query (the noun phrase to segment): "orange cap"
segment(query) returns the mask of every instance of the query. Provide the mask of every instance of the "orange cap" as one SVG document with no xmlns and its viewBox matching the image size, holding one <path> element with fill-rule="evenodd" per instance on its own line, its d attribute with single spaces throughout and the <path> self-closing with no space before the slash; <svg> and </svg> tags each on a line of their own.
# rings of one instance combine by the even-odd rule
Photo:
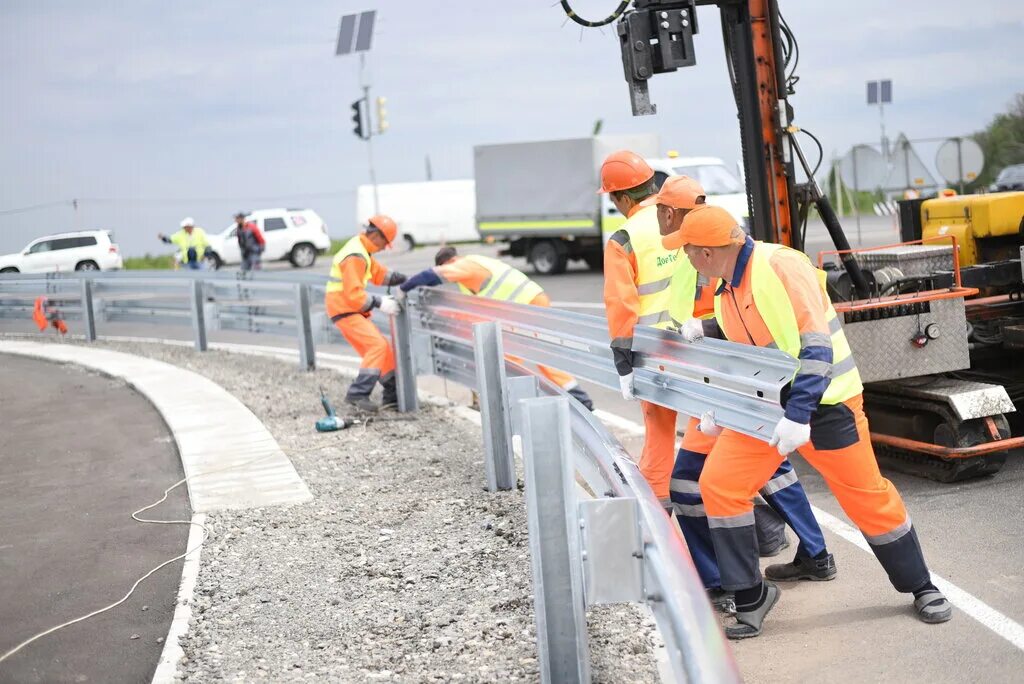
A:
<svg viewBox="0 0 1024 684">
<path fill-rule="evenodd" d="M 375 215 L 368 220 L 368 224 L 378 229 L 385 237 L 389 245 L 397 237 L 398 229 L 397 225 L 393 219 L 385 215 Z"/>
<path fill-rule="evenodd" d="M 661 204 L 680 209 L 693 209 L 702 204 L 705 192 L 702 186 L 695 180 L 687 176 L 670 176 L 664 183 L 658 193 L 640 202 L 640 206 L 649 206 Z"/>
<path fill-rule="evenodd" d="M 663 238 L 662 243 L 666 249 L 678 249 L 688 244 L 692 244 L 704 247 L 718 247 L 728 245 L 733 242 L 733 232 L 739 226 L 736 220 L 727 210 L 716 206 L 706 205 L 693 210 L 686 215 L 679 230 Z"/>
<path fill-rule="evenodd" d="M 644 159 L 635 153 L 627 150 L 620 150 L 609 155 L 604 161 L 601 167 L 601 186 L 596 194 L 600 194 L 632 189 L 648 181 L 654 176 L 654 172 Z"/>
</svg>

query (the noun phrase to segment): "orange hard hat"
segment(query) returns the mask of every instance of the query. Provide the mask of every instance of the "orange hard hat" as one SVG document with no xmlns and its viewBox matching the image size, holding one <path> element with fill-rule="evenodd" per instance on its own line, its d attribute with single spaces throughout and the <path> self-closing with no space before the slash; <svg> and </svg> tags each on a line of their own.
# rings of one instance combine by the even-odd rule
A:
<svg viewBox="0 0 1024 684">
<path fill-rule="evenodd" d="M 604 161 L 601 167 L 601 186 L 597 193 L 599 194 L 632 189 L 648 181 L 654 176 L 654 172 L 644 159 L 635 153 L 627 150 L 620 150 L 609 155 Z"/>
<path fill-rule="evenodd" d="M 693 209 L 704 203 L 705 191 L 697 181 L 687 176 L 671 176 L 666 180 L 657 194 L 639 203 L 643 206 L 651 206 L 660 204 L 680 209 Z"/>
<path fill-rule="evenodd" d="M 375 215 L 368 220 L 368 224 L 373 227 L 378 229 L 385 237 L 388 244 L 392 243 L 398 235 L 398 228 L 396 222 L 388 216 L 384 215 Z"/>
<path fill-rule="evenodd" d="M 735 235 L 739 225 L 733 215 L 722 207 L 707 205 L 690 211 L 683 220 L 680 230 L 664 238 L 662 242 L 667 249 L 677 249 L 689 243 L 703 247 L 719 247 L 728 245 L 737 241 Z"/>
</svg>

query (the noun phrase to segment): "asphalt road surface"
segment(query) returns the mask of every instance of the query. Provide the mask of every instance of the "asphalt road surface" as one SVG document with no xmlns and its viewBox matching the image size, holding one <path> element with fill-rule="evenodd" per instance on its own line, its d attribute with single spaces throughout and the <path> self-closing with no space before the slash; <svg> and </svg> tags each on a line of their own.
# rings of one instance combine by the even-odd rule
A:
<svg viewBox="0 0 1024 684">
<path fill-rule="evenodd" d="M 160 498 L 162 491 L 183 477 L 177 450 L 163 420 L 147 400 L 121 382 L 69 366 L 0 353 L 0 655 L 35 634 L 119 600 L 142 574 L 186 549 L 187 526 L 142 524 L 133 520 L 130 513 Z M 149 682 L 155 671 L 174 609 L 182 568 L 180 560 L 153 574 L 122 606 L 34 641 L 0 665 L 0 682 Z M 161 507 L 148 511 L 144 517 L 180 520 L 190 518 L 185 487 L 179 487 Z"/>
</svg>

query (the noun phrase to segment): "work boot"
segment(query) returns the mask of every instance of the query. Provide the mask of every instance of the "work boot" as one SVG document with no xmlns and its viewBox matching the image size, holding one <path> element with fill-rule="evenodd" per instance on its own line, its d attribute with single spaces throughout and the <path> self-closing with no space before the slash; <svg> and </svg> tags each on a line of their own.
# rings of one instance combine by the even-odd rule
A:
<svg viewBox="0 0 1024 684">
<path fill-rule="evenodd" d="M 350 405 L 363 412 L 374 413 L 378 411 L 378 407 L 368 396 L 354 395 L 347 395 L 345 398 L 345 402 Z"/>
<path fill-rule="evenodd" d="M 725 632 L 728 639 L 735 640 L 750 638 L 759 636 L 762 630 L 763 622 L 766 616 L 779 600 L 781 593 L 780 589 L 772 582 L 763 581 L 763 601 L 758 607 L 751 610 L 741 610 L 742 606 L 738 605 L 735 612 L 736 624 L 725 627 Z"/>
<path fill-rule="evenodd" d="M 920 621 L 930 624 L 944 623 L 952 618 L 952 606 L 943 594 L 931 584 L 927 590 L 915 592 L 914 608 Z"/>
<path fill-rule="evenodd" d="M 823 558 L 818 559 L 797 555 L 791 563 L 770 565 L 765 569 L 764 574 L 767 578 L 776 581 L 785 582 L 802 580 L 819 581 L 830 581 L 836 577 L 837 571 L 833 555 L 829 553 Z"/>
<path fill-rule="evenodd" d="M 735 602 L 735 596 L 733 592 L 729 592 L 719 587 L 706 590 L 708 598 L 714 608 L 719 612 L 725 614 L 730 614 L 734 613 L 736 609 Z"/>
<path fill-rule="evenodd" d="M 396 378 L 392 375 L 389 379 L 381 382 L 383 389 L 382 402 L 381 409 L 397 409 L 398 404 L 397 397 L 397 391 Z"/>
</svg>

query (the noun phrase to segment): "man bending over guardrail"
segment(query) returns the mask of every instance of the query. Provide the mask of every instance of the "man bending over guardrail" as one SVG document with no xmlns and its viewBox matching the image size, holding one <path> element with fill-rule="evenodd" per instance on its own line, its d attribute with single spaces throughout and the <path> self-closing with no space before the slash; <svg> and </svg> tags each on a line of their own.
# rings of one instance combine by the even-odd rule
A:
<svg viewBox="0 0 1024 684">
<path fill-rule="evenodd" d="M 400 289 L 403 294 L 416 287 L 440 285 L 445 282 L 457 283 L 463 293 L 522 304 L 549 307 L 551 302 L 540 286 L 520 271 L 497 259 L 475 255 L 460 256 L 454 247 L 444 246 L 435 255 L 435 267 L 420 272 L 411 277 L 401 285 Z M 538 364 L 538 370 L 545 376 L 579 401 L 589 410 L 594 410 L 593 401 L 573 376 L 559 370 Z M 515 357 L 508 356 L 509 360 L 518 361 Z"/>
</svg>

